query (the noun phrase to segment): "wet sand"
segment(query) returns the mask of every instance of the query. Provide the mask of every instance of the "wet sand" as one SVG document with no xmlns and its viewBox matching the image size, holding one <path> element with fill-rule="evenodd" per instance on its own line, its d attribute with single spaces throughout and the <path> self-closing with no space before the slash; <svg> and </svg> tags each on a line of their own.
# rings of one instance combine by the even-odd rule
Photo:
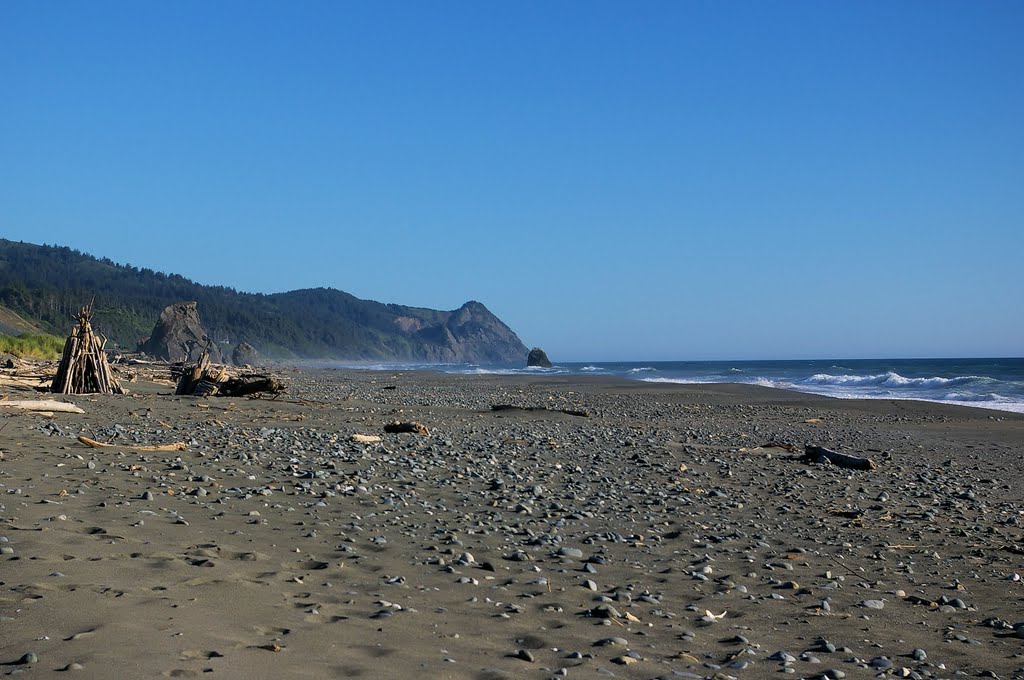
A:
<svg viewBox="0 0 1024 680">
<path fill-rule="evenodd" d="M 349 371 L 286 372 L 290 392 L 277 400 L 175 398 L 166 384 L 134 383 L 131 396 L 72 396 L 86 414 L 0 414 L 0 673 L 37 678 L 59 672 L 85 678 L 213 677 L 234 678 L 576 678 L 835 677 L 1024 677 L 1024 415 L 917 402 L 839 400 L 740 385 L 658 385 L 605 379 L 446 375 Z M 873 459 L 877 469 L 864 472 L 799 460 L 805 443 Z M 384 434 L 383 425 L 394 420 L 423 422 L 431 434 Z M 180 441 L 185 452 L 143 452 L 130 447 Z M 91 449 L 76 440 L 82 435 L 117 446 Z M 351 434 L 381 435 L 381 443 L 353 443 Z M 535 408 L 493 412 L 494 403 Z M 9 398 L 30 398 L 32 392 L 11 388 Z"/>
</svg>

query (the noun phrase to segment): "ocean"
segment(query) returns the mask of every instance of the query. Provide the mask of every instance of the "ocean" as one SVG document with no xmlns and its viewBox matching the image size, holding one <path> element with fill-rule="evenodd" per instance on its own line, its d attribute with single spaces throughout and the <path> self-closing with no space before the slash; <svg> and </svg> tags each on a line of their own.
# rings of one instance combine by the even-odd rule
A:
<svg viewBox="0 0 1024 680">
<path fill-rule="evenodd" d="M 1024 413 L 1024 358 L 1000 359 L 889 359 L 754 361 L 611 362 L 581 362 L 557 363 L 551 369 L 472 365 L 429 365 L 415 364 L 371 366 L 384 370 L 432 370 L 449 373 L 477 374 L 572 375 L 605 375 L 641 381 L 686 384 L 715 383 L 745 383 L 841 398 L 920 400 Z"/>
</svg>

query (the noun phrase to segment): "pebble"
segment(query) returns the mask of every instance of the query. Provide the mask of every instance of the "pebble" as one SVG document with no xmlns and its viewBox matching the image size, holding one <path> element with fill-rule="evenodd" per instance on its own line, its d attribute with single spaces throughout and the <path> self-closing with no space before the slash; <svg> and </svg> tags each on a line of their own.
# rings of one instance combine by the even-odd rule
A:
<svg viewBox="0 0 1024 680">
<path fill-rule="evenodd" d="M 596 618 L 606 619 L 621 618 L 621 614 L 612 606 L 608 604 L 601 604 L 589 610 L 589 615 Z"/>
</svg>

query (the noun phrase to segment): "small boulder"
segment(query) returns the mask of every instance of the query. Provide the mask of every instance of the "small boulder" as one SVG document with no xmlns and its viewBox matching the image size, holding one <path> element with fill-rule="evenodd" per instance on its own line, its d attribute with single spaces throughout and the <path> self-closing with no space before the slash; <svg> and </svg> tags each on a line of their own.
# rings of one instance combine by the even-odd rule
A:
<svg viewBox="0 0 1024 680">
<path fill-rule="evenodd" d="M 259 358 L 257 352 L 253 346 L 248 343 L 243 341 L 238 344 L 232 351 L 232 363 L 236 366 L 246 366 L 244 365 L 256 366 Z"/>
<path fill-rule="evenodd" d="M 552 368 L 552 364 L 544 350 L 538 347 L 531 349 L 527 358 L 527 366 L 530 367 Z"/>
</svg>

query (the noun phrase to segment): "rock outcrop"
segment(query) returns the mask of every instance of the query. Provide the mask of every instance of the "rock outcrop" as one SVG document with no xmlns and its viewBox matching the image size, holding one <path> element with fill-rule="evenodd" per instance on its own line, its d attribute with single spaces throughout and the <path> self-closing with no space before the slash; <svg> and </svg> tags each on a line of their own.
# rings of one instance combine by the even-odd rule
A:
<svg viewBox="0 0 1024 680">
<path fill-rule="evenodd" d="M 233 349 L 231 358 L 232 362 L 235 366 L 246 366 L 244 365 L 256 366 L 259 359 L 259 355 L 253 346 L 248 343 L 243 341 Z"/>
<path fill-rule="evenodd" d="M 200 321 L 196 302 L 180 302 L 168 306 L 164 309 L 149 339 L 141 345 L 140 351 L 162 360 L 173 362 L 196 362 L 204 350 L 208 351 L 210 359 L 213 363 L 220 363 L 222 359 L 219 349 L 207 334 Z"/>
<path fill-rule="evenodd" d="M 534 367 L 551 368 L 552 364 L 544 350 L 538 347 L 534 347 L 529 353 L 527 359 L 527 367 Z"/>
<path fill-rule="evenodd" d="M 437 323 L 425 326 L 413 334 L 419 345 L 414 351 L 425 360 L 440 363 L 508 363 L 517 356 L 521 357 L 525 347 L 515 333 L 481 303 L 471 300 L 455 311 L 440 314 Z"/>
</svg>

